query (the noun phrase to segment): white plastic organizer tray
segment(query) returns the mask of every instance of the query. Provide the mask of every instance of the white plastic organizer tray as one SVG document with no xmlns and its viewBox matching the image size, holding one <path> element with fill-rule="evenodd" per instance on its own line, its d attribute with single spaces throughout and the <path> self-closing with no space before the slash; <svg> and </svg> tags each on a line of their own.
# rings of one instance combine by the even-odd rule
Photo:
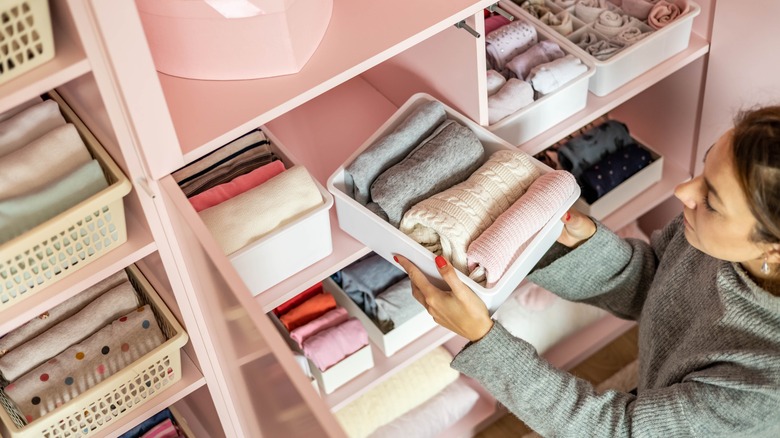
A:
<svg viewBox="0 0 780 438">
<path fill-rule="evenodd" d="M 688 47 L 693 20 L 701 12 L 701 8 L 691 0 L 687 0 L 689 5 L 689 11 L 661 29 L 655 30 L 648 26 L 641 28 L 652 32 L 648 36 L 632 45 L 625 47 L 608 59 L 602 61 L 594 58 L 576 44 L 580 35 L 586 31 L 592 31 L 601 38 L 607 39 L 593 28 L 593 24 L 584 22 L 575 16 L 573 7 L 567 8 L 574 24 L 574 32 L 567 36 L 560 35 L 518 6 L 510 2 L 500 2 L 501 7 L 514 15 L 522 16 L 530 20 L 539 28 L 543 27 L 552 34 L 554 39 L 581 58 L 589 58 L 595 67 L 595 73 L 589 80 L 589 91 L 598 96 L 605 96 L 613 91 Z M 560 13 L 564 10 L 548 0 L 545 5 L 554 12 Z"/>
<path fill-rule="evenodd" d="M 353 161 L 357 156 L 377 139 L 395 128 L 412 111 L 419 105 L 436 99 L 422 92 L 414 95 L 391 116 L 379 129 L 340 166 L 328 180 L 328 190 L 334 195 L 339 224 L 342 229 L 386 259 L 392 261 L 395 253 L 405 256 L 419 267 L 433 283 L 442 288 L 446 286 L 439 275 L 434 262 L 435 255 L 359 203 L 346 193 L 345 176 L 345 165 Z M 486 288 L 475 282 L 461 272 L 457 272 L 458 276 L 483 300 L 491 311 L 495 310 L 520 283 L 560 234 L 563 225 L 560 219 L 579 196 L 579 191 L 575 191 L 559 209 L 550 221 L 526 243 L 525 247 L 501 279 L 492 288 Z M 456 121 L 472 130 L 482 143 L 485 149 L 485 159 L 494 152 L 504 149 L 514 150 L 514 147 L 471 120 L 445 105 L 448 118 Z M 543 174 L 553 170 L 532 157 L 531 157 Z"/>
</svg>

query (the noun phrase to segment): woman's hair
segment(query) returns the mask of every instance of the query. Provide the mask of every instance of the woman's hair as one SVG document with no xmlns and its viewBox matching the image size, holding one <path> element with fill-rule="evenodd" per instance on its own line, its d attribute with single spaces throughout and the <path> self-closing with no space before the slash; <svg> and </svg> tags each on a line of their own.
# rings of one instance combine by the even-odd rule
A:
<svg viewBox="0 0 780 438">
<path fill-rule="evenodd" d="M 742 112 L 736 117 L 732 140 L 737 177 L 746 195 L 750 209 L 757 222 L 752 238 L 755 242 L 780 243 L 780 106 L 769 106 Z"/>
</svg>

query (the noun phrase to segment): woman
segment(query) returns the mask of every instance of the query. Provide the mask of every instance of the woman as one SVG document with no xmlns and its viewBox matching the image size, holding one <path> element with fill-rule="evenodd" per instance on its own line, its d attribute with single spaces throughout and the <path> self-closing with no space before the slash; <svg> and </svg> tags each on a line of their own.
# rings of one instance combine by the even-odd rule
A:
<svg viewBox="0 0 780 438">
<path fill-rule="evenodd" d="M 780 437 L 780 206 L 780 106 L 743 113 L 734 126 L 713 145 L 706 155 L 703 174 L 677 187 L 674 195 L 682 201 L 684 213 L 654 234 L 649 245 L 634 239 L 622 240 L 601 225 L 573 210 L 565 216 L 563 233 L 528 278 L 566 299 L 597 305 L 622 318 L 639 320 L 639 377 L 637 395 L 613 391 L 597 394 L 589 383 L 556 369 L 538 357 L 532 345 L 511 336 L 499 323 L 491 321 L 484 303 L 458 279 L 453 269 L 442 256 L 435 261 L 451 293 L 435 288 L 415 266 L 399 255 L 397 259 L 412 279 L 414 294 L 439 324 L 472 341 L 453 359 L 452 367 L 476 379 L 524 422 L 543 436 L 652 436 L 657 437 L 720 436 Z"/>
</svg>

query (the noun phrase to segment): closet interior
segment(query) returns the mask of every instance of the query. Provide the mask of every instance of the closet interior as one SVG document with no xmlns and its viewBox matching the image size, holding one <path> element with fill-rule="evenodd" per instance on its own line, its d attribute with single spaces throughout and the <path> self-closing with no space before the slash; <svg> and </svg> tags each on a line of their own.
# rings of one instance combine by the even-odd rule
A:
<svg viewBox="0 0 780 438">
<path fill-rule="evenodd" d="M 128 241 L 73 274 L 11 306 L 0 307 L 0 335 L 5 334 L 125 267 L 136 265 L 187 332 L 190 341 L 182 348 L 182 378 L 133 410 L 100 428 L 99 436 L 118 436 L 167 406 L 173 406 L 196 437 L 345 436 L 334 413 L 441 345 L 454 354 L 467 342 L 437 325 L 388 357 L 372 345 L 373 367 L 329 393 L 320 392 L 300 369 L 286 340 L 267 315 L 277 306 L 372 252 L 340 228 L 334 207 L 329 211 L 332 253 L 254 296 L 170 174 L 255 128 L 261 128 L 286 148 L 292 161 L 303 165 L 323 187 L 334 171 L 414 93 L 425 92 L 483 126 L 488 125 L 484 11 L 496 1 L 452 0 L 373 2 L 334 0 L 331 21 L 319 46 L 301 72 L 289 75 L 241 81 L 202 81 L 171 76 L 156 72 L 136 3 L 132 0 L 51 0 L 50 5 L 56 52 L 54 59 L 0 85 L 0 113 L 54 89 L 77 114 L 133 184 L 124 201 Z M 692 176 L 702 153 L 699 137 L 708 61 L 716 13 L 716 0 L 696 0 L 702 11 L 695 19 L 687 48 L 602 97 L 589 93 L 585 107 L 517 147 L 533 156 L 603 115 L 624 122 L 636 136 L 664 157 L 662 179 L 603 219 L 613 231 L 637 221 L 646 231 L 677 214 L 671 199 L 674 187 Z M 543 356 L 558 368 L 571 368 L 631 327 L 632 323 L 607 315 L 549 347 Z M 480 398 L 471 411 L 440 436 L 470 436 L 504 413 L 491 396 L 476 385 Z M 478 38 L 455 25 L 461 21 L 480 34 Z"/>
</svg>

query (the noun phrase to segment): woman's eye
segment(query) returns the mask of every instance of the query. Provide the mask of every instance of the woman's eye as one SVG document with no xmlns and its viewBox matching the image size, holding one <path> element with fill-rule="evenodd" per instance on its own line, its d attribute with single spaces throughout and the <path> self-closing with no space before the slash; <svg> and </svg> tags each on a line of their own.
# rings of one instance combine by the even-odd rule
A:
<svg viewBox="0 0 780 438">
<path fill-rule="evenodd" d="M 707 211 L 712 212 L 716 212 L 716 211 L 712 206 L 709 200 L 709 198 L 710 197 L 706 196 L 704 198 L 704 204 Z"/>
</svg>

